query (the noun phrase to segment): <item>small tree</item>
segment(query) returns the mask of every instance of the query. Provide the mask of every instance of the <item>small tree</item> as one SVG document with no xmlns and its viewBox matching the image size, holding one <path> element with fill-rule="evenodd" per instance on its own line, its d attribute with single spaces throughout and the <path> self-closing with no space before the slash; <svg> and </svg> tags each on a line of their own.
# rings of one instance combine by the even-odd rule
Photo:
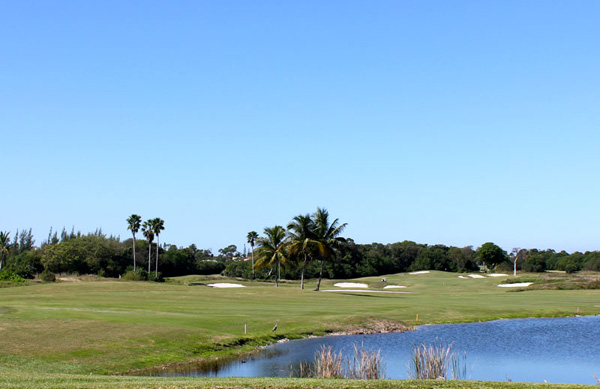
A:
<svg viewBox="0 0 600 389">
<path fill-rule="evenodd" d="M 277 287 L 281 276 L 281 263 L 285 263 L 287 259 L 285 236 L 285 229 L 281 226 L 278 225 L 271 228 L 264 228 L 265 237 L 256 239 L 259 246 L 257 251 L 258 257 L 256 264 L 257 269 L 267 266 L 277 265 L 276 287 Z"/>
<path fill-rule="evenodd" d="M 498 264 L 506 260 L 507 255 L 500 247 L 491 242 L 485 242 L 477 251 L 477 258 L 486 266 L 490 269 L 494 268 Z"/>
</svg>

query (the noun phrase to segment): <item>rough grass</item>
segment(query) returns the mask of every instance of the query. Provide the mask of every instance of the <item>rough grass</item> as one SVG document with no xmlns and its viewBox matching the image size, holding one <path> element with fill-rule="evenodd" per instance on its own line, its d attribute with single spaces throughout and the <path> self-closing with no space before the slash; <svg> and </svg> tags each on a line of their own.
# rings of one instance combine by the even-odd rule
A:
<svg viewBox="0 0 600 389">
<path fill-rule="evenodd" d="M 282 336 L 290 338 L 355 328 L 380 322 L 392 323 L 402 322 L 410 325 L 487 320 L 503 318 L 574 315 L 579 307 L 579 314 L 600 314 L 598 290 L 535 290 L 525 293 L 515 293 L 496 287 L 503 279 L 458 279 L 454 273 L 433 272 L 421 275 L 400 274 L 387 276 L 388 284 L 406 285 L 408 294 L 336 293 L 319 293 L 312 291 L 317 282 L 309 280 L 306 290 L 300 290 L 297 282 L 286 283 L 275 289 L 273 284 L 257 282 L 243 282 L 248 288 L 230 289 L 215 289 L 192 283 L 235 282 L 241 281 L 214 277 L 183 277 L 168 283 L 131 282 L 112 280 L 89 282 L 61 282 L 0 289 L 0 384 L 20 385 L 38 387 L 56 378 L 62 387 L 71 377 L 76 387 L 97 385 L 122 386 L 169 386 L 168 382 L 158 378 L 98 377 L 102 374 L 112 374 L 167 364 L 226 357 L 255 350 L 257 346 L 275 341 Z M 380 277 L 352 280 L 369 284 L 371 289 L 383 288 Z M 203 381 L 176 379 L 176 386 L 201 385 Z M 252 380 L 287 387 L 283 380 Z M 322 289 L 333 289 L 334 280 L 323 280 Z M 280 326 L 276 333 L 270 331 L 278 318 Z M 41 379 L 39 386 L 32 380 Z M 244 335 L 244 324 L 249 331 Z"/>
<path fill-rule="evenodd" d="M 530 274 L 518 277 L 511 277 L 507 279 L 505 283 L 533 282 L 533 284 L 526 288 L 520 288 L 514 289 L 511 291 L 551 290 L 570 290 L 593 289 L 600 289 L 600 277 L 598 273 L 590 272 L 581 272 L 574 274 L 567 274 L 559 272 L 550 272 L 546 273 L 542 273 Z"/>
<path fill-rule="evenodd" d="M 399 380 L 358 380 L 336 379 L 292 378 L 195 378 L 183 377 L 167 378 L 145 377 L 122 377 L 50 374 L 27 375 L 13 373 L 0 375 L 0 386 L 14 388 L 80 388 L 84 389 L 107 388 L 196 388 L 200 389 L 225 388 L 237 389 L 260 388 L 283 389 L 304 389 L 313 388 L 332 389 L 336 388 L 361 389 L 497 389 L 554 388 L 558 389 L 575 388 L 592 388 L 596 386 L 560 384 L 526 383 L 493 382 L 477 381 Z"/>
</svg>

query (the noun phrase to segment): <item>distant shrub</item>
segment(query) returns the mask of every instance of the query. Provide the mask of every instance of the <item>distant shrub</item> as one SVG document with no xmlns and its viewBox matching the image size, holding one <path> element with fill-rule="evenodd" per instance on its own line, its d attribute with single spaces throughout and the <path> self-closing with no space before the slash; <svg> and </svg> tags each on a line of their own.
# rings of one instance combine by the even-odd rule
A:
<svg viewBox="0 0 600 389">
<path fill-rule="evenodd" d="M 574 263 L 569 263 L 565 266 L 565 270 L 567 274 L 571 274 L 576 272 L 580 270 L 578 265 Z"/>
<path fill-rule="evenodd" d="M 148 281 L 160 282 L 164 282 L 165 281 L 163 277 L 161 272 L 158 272 L 156 276 L 153 272 L 148 275 Z"/>
<path fill-rule="evenodd" d="M 212 274 L 219 274 L 226 268 L 225 263 L 212 260 L 204 260 L 196 262 L 197 274 L 205 275 Z"/>
<path fill-rule="evenodd" d="M 237 262 L 230 262 L 222 272 L 221 274 L 226 277 L 243 278 L 251 278 L 252 274 L 252 269 L 250 261 L 241 261 Z"/>
<path fill-rule="evenodd" d="M 3 271 L 0 271 L 0 281 L 17 282 L 25 282 L 25 279 L 13 272 L 5 270 L 1 270 Z"/>
<path fill-rule="evenodd" d="M 131 270 L 127 271 L 122 277 L 122 279 L 130 281 L 144 281 L 148 280 L 148 275 L 147 271 L 140 269 L 139 269 L 135 271 Z"/>
<path fill-rule="evenodd" d="M 50 272 L 51 271 L 44 270 L 40 275 L 40 279 L 44 282 L 54 282 L 56 281 L 56 277 L 54 273 Z"/>
</svg>

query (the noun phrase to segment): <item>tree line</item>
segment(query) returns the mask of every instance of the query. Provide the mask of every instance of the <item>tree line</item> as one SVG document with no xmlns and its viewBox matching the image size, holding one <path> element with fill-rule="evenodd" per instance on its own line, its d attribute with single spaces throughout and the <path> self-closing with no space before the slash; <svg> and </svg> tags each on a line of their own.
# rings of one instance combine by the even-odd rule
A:
<svg viewBox="0 0 600 389">
<path fill-rule="evenodd" d="M 327 210 L 319 208 L 315 213 L 295 216 L 285 227 L 279 225 L 264 228 L 262 236 L 252 230 L 246 237 L 252 251 L 249 257 L 233 244 L 220 249 L 214 255 L 210 249 L 202 249 L 193 244 L 185 248 L 160 242 L 159 238 L 165 222 L 159 218 L 144 220 L 135 214 L 127 218 L 127 226 L 133 236 L 121 242 L 120 237 L 106 234 L 100 229 L 86 234 L 74 230 L 50 231 L 47 238 L 37 246 L 31 228 L 14 232 L 0 231 L 0 270 L 33 279 L 36 275 L 58 273 L 93 274 L 108 277 L 142 280 L 161 280 L 162 278 L 192 274 L 219 274 L 250 279 L 274 280 L 276 287 L 282 279 L 299 280 L 303 289 L 306 278 L 318 278 L 318 288 L 322 277 L 343 279 L 422 270 L 437 270 L 457 272 L 469 272 L 483 270 L 506 272 L 514 271 L 539 272 L 550 270 L 559 270 L 571 273 L 584 270 L 600 271 L 600 251 L 594 251 L 569 253 L 562 251 L 516 248 L 508 253 L 490 241 L 478 248 L 423 244 L 407 241 L 385 244 L 380 243 L 360 244 L 341 236 L 346 226 L 337 219 L 332 221 Z M 145 239 L 137 239 L 137 234 L 141 231 Z"/>
</svg>

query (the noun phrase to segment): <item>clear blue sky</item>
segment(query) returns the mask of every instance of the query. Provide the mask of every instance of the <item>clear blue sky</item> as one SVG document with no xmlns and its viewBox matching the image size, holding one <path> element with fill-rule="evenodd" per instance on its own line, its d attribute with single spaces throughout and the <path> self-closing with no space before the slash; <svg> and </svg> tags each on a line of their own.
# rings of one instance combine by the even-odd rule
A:
<svg viewBox="0 0 600 389">
<path fill-rule="evenodd" d="M 345 235 L 360 243 L 403 241 L 461 246 L 495 242 L 507 250 L 518 247 L 579 251 L 600 249 L 600 32 L 599 1 L 149 1 L 0 1 L 0 121 L 2 177 L 0 230 L 32 228 L 38 243 L 46 238 L 50 227 L 92 231 L 98 228 L 127 239 L 126 218 L 133 213 L 166 220 L 161 242 L 217 249 L 235 243 L 241 251 L 248 231 L 289 222 L 294 215 L 314 212 L 319 205 L 349 225 Z"/>
</svg>

